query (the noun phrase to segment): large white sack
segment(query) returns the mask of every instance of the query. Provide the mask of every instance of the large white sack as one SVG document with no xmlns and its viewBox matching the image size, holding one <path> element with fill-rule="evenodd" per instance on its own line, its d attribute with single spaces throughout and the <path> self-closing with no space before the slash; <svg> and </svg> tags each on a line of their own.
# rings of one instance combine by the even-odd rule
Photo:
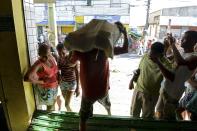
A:
<svg viewBox="0 0 197 131">
<path fill-rule="evenodd" d="M 113 48 L 120 36 L 121 35 L 119 30 L 117 26 L 114 24 L 110 23 L 105 20 L 92 19 L 90 22 L 80 29 L 76 31 L 69 33 L 65 40 L 65 44 L 64 42 L 65 47 L 69 50 L 76 50 L 82 52 L 86 52 L 92 50 L 93 48 L 97 48 L 105 51 L 106 56 L 109 57 L 113 58 Z"/>
</svg>

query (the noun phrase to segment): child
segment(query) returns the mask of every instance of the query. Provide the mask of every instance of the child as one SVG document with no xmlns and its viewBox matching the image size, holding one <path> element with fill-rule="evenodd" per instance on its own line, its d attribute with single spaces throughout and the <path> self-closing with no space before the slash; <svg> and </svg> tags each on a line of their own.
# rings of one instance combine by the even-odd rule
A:
<svg viewBox="0 0 197 131">
<path fill-rule="evenodd" d="M 38 95 L 39 103 L 40 104 L 48 105 L 47 106 L 47 110 L 54 110 L 54 105 L 56 101 L 57 93 L 58 82 L 57 77 L 58 70 L 56 62 L 54 57 L 51 55 L 50 48 L 51 47 L 46 44 L 42 44 L 39 46 L 38 53 L 40 57 L 39 58 L 30 68 L 25 76 L 25 80 L 32 82 L 32 83 L 37 85 L 37 87 L 35 88 Z"/>
<path fill-rule="evenodd" d="M 67 110 L 68 111 L 72 111 L 71 107 L 70 106 L 71 99 L 75 92 L 78 97 L 80 93 L 79 86 L 78 67 L 77 61 L 76 63 L 72 63 L 69 59 L 69 56 L 66 49 L 63 44 L 62 45 L 61 43 L 57 45 L 57 50 L 59 55 L 58 62 L 58 67 L 60 71 L 60 86 L 62 93 L 63 96 L 65 100 L 65 106 Z"/>
</svg>

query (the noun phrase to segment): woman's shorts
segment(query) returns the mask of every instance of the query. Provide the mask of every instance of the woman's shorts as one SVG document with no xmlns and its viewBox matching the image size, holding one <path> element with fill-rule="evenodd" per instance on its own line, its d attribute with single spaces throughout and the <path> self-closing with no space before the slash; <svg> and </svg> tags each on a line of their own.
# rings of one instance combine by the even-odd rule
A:
<svg viewBox="0 0 197 131">
<path fill-rule="evenodd" d="M 71 81 L 73 82 L 62 82 L 61 81 L 60 86 L 62 93 L 63 93 L 67 91 L 75 91 L 76 89 L 76 81 Z"/>
<path fill-rule="evenodd" d="M 51 88 L 45 88 L 38 86 L 36 86 L 35 89 L 38 99 L 39 104 L 41 105 L 45 105 L 50 106 L 54 105 L 54 104 L 56 100 L 58 89 L 57 87 Z"/>
<path fill-rule="evenodd" d="M 190 101 L 187 103 L 186 108 L 187 110 L 197 115 L 197 92 L 194 92 L 194 94 Z"/>
<path fill-rule="evenodd" d="M 192 98 L 194 96 L 195 92 L 190 92 L 186 93 L 184 97 L 181 99 L 180 99 L 179 103 L 179 107 L 186 108 L 186 106 Z"/>
</svg>

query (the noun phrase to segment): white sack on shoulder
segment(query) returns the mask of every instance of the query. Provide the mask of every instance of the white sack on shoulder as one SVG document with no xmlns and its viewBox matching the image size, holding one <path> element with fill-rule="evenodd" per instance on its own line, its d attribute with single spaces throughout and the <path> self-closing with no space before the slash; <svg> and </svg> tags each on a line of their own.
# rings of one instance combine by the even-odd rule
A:
<svg viewBox="0 0 197 131">
<path fill-rule="evenodd" d="M 94 19 L 80 29 L 76 31 L 69 33 L 65 40 L 65 44 L 64 42 L 65 47 L 69 49 L 70 50 L 76 50 L 82 52 L 86 52 L 92 50 L 93 48 L 97 48 L 105 51 L 106 56 L 109 57 L 113 58 L 114 53 L 113 52 L 113 48 L 120 36 L 121 35 L 119 30 L 117 26 L 114 24 L 110 23 L 105 20 L 100 20 Z"/>
</svg>

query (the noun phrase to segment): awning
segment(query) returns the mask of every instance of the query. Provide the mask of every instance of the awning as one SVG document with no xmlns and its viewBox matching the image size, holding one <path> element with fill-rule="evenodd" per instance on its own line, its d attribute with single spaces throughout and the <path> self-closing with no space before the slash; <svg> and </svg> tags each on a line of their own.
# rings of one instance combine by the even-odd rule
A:
<svg viewBox="0 0 197 131">
<path fill-rule="evenodd" d="M 142 35 L 132 31 L 131 30 L 128 34 L 134 39 L 139 40 L 142 36 Z"/>
<path fill-rule="evenodd" d="M 57 25 L 58 26 L 62 26 L 75 25 L 75 21 L 56 21 Z M 48 25 L 48 21 L 47 20 L 43 20 L 45 21 L 37 22 L 36 25 L 43 26 L 47 26 Z"/>
</svg>

